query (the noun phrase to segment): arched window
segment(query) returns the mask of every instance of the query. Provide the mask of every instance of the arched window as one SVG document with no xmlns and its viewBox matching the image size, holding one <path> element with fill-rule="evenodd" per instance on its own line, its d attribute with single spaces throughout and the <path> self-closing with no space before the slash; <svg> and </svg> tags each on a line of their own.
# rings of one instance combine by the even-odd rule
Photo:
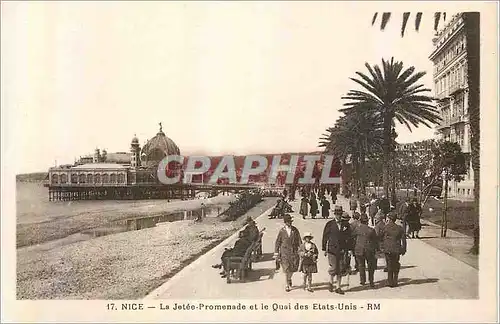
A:
<svg viewBox="0 0 500 324">
<path fill-rule="evenodd" d="M 103 174 L 102 178 L 102 182 L 105 183 L 109 183 L 109 175 L 107 174 Z"/>
<path fill-rule="evenodd" d="M 125 183 L 125 178 L 124 174 L 119 174 L 118 177 L 118 183 Z"/>
<path fill-rule="evenodd" d="M 60 182 L 63 184 L 67 183 L 67 175 L 63 173 L 64 174 L 61 174 L 60 178 Z"/>
<path fill-rule="evenodd" d="M 100 174 L 96 174 L 94 178 L 95 178 L 95 182 L 96 184 L 100 184 L 101 182 L 101 176 Z"/>
<path fill-rule="evenodd" d="M 72 174 L 71 175 L 71 183 L 77 183 L 78 181 L 78 175 L 74 173 Z"/>
<path fill-rule="evenodd" d="M 87 183 L 92 184 L 93 182 L 93 175 L 91 174 L 87 174 Z"/>
<path fill-rule="evenodd" d="M 58 174 L 52 174 L 52 176 L 51 180 L 52 184 L 57 184 L 59 182 L 59 178 Z"/>
<path fill-rule="evenodd" d="M 116 183 L 116 173 L 115 175 L 114 173 L 110 175 L 110 182 L 112 183 Z"/>
<path fill-rule="evenodd" d="M 79 177 L 79 183 L 84 183 L 86 182 L 86 178 L 85 174 L 80 174 Z"/>
</svg>

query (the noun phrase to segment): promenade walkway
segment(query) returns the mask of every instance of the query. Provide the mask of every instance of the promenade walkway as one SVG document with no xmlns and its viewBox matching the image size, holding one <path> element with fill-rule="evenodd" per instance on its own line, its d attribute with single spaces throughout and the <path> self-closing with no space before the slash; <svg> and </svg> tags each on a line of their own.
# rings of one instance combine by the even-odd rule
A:
<svg viewBox="0 0 500 324">
<path fill-rule="evenodd" d="M 254 270 L 250 272 L 247 282 L 227 284 L 225 279 L 221 279 L 217 269 L 213 269 L 210 265 L 218 263 L 225 246 L 232 246 L 236 239 L 235 235 L 196 260 L 145 298 L 148 299 L 205 299 L 210 298 L 227 299 L 296 298 L 311 299 L 334 298 L 357 298 L 364 299 L 376 297 L 380 299 L 387 298 L 410 299 L 469 299 L 478 298 L 478 271 L 473 267 L 426 243 L 422 240 L 408 240 L 408 252 L 401 259 L 402 267 L 399 277 L 400 287 L 392 288 L 385 286 L 386 273 L 382 270 L 384 262 L 381 258 L 378 262 L 379 268 L 375 274 L 376 287 L 372 289 L 359 285 L 359 275 L 351 275 L 349 287 L 344 276 L 343 288 L 347 294 L 343 296 L 328 291 L 328 261 L 321 252 L 318 264 L 319 272 L 313 276 L 313 293 L 302 290 L 302 273 L 295 273 L 293 279 L 294 289 L 290 292 L 284 292 L 284 274 L 280 271 L 275 271 L 275 262 L 272 257 L 276 235 L 284 222 L 280 219 L 268 219 L 269 210 L 256 220 L 259 228 L 266 228 L 263 240 L 263 259 L 252 266 Z M 304 220 L 298 213 L 299 201 L 291 203 L 294 209 L 294 224 L 302 234 L 307 231 L 314 235 L 314 240 L 320 249 L 322 233 L 326 220 L 319 218 L 313 219 L 309 217 Z M 434 233 L 425 233 L 432 228 L 425 226 L 420 233 L 424 237 L 433 236 Z M 348 207 L 348 201 L 341 197 L 336 203 L 342 205 L 345 211 Z"/>
</svg>

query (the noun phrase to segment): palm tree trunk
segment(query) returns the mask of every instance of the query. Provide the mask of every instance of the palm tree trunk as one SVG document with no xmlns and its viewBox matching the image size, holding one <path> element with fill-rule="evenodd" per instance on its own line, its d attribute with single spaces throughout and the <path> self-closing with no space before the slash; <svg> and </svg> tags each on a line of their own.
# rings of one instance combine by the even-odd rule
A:
<svg viewBox="0 0 500 324">
<path fill-rule="evenodd" d="M 359 156 L 357 153 L 352 155 L 353 174 L 352 181 L 353 187 L 353 192 L 352 194 L 357 196 L 358 195 L 359 187 L 359 180 L 360 182 L 359 173 Z"/>
<path fill-rule="evenodd" d="M 468 69 L 467 73 L 468 77 L 468 85 L 469 93 L 468 100 L 470 127 L 471 161 L 473 170 L 475 211 L 478 216 L 478 220 L 475 225 L 474 234 L 474 242 L 471 253 L 479 253 L 479 216 L 480 182 L 480 157 L 479 153 L 480 147 L 480 90 L 479 86 L 480 74 L 480 48 L 479 44 L 480 26 L 480 14 L 476 12 L 468 12 L 464 14 L 464 21 L 466 36 Z"/>
<path fill-rule="evenodd" d="M 390 181 L 391 157 L 392 135 L 392 120 L 390 115 L 386 113 L 384 117 L 383 142 L 383 181 L 384 193 L 387 199 L 389 197 Z"/>
<path fill-rule="evenodd" d="M 366 194 L 365 172 L 365 166 L 366 168 L 365 159 L 365 152 L 363 148 L 360 153 L 360 168 L 359 166 L 360 174 L 360 180 L 361 192 L 364 194 Z"/>
</svg>

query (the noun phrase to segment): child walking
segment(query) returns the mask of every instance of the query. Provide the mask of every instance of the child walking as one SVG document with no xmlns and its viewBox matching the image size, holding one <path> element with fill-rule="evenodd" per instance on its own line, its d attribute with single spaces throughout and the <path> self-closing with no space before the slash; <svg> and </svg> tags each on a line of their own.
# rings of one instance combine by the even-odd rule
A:
<svg viewBox="0 0 500 324">
<path fill-rule="evenodd" d="M 304 290 L 311 292 L 313 292 L 312 285 L 312 274 L 317 272 L 317 261 L 319 252 L 316 245 L 312 241 L 313 237 L 311 233 L 307 232 L 303 236 L 304 242 L 300 246 L 298 252 L 299 252 L 300 260 L 299 270 L 303 273 L 304 283 Z"/>
</svg>

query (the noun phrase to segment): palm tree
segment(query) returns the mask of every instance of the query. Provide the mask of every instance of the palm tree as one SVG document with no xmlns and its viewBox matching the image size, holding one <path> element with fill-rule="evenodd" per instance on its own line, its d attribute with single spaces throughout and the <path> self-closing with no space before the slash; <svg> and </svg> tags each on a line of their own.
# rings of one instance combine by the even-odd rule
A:
<svg viewBox="0 0 500 324">
<path fill-rule="evenodd" d="M 471 160 L 474 177 L 474 199 L 476 212 L 479 216 L 480 182 L 480 98 L 480 89 L 479 85 L 480 75 L 480 47 L 479 43 L 480 27 L 480 14 L 477 12 L 463 12 L 461 15 L 464 21 L 464 26 L 466 38 L 466 47 L 468 67 L 467 78 L 469 93 L 468 102 L 470 126 Z M 470 252 L 477 253 L 479 248 L 479 224 L 476 224 L 474 232 L 474 245 Z M 437 31 L 442 16 L 444 22 L 446 19 L 446 12 L 436 12 L 434 15 L 434 30 Z M 382 14 L 380 29 L 384 30 L 391 17 L 391 12 L 386 12 Z M 401 28 L 401 36 L 403 38 L 407 23 L 411 13 L 406 11 L 403 15 L 403 20 Z M 419 30 L 422 14 L 418 12 L 415 18 L 415 31 Z M 374 25 L 377 19 L 378 13 L 375 13 L 372 19 L 372 25 Z"/>
<path fill-rule="evenodd" d="M 383 175 L 383 184 L 386 196 L 389 197 L 389 173 L 392 153 L 394 149 L 394 135 L 393 126 L 394 120 L 407 126 L 409 130 L 422 124 L 430 128 L 432 124 L 438 124 L 441 119 L 433 103 L 433 98 L 423 93 L 432 91 L 417 83 L 425 74 L 425 72 L 415 72 L 414 66 L 403 70 L 403 62 L 395 61 L 392 57 L 390 61 L 382 60 L 382 69 L 377 65 L 372 67 L 367 62 L 365 65 L 369 72 L 369 76 L 359 72 L 355 72 L 361 79 L 350 78 L 362 87 L 364 91 L 358 90 L 351 90 L 342 99 L 349 100 L 341 111 L 347 114 L 355 110 L 364 110 L 366 114 L 373 113 L 382 125 L 383 146 L 382 144 L 384 170 Z"/>
<path fill-rule="evenodd" d="M 366 187 L 365 182 L 365 165 L 366 159 L 376 152 L 381 151 L 382 143 L 382 129 L 380 124 L 373 114 L 365 114 L 362 109 L 355 109 L 350 113 L 338 119 L 334 127 L 328 128 L 327 131 L 320 140 L 320 147 L 325 147 L 325 151 L 338 157 L 343 161 L 350 157 L 353 165 L 353 176 L 354 192 L 357 193 L 359 187 L 363 193 Z"/>
</svg>

